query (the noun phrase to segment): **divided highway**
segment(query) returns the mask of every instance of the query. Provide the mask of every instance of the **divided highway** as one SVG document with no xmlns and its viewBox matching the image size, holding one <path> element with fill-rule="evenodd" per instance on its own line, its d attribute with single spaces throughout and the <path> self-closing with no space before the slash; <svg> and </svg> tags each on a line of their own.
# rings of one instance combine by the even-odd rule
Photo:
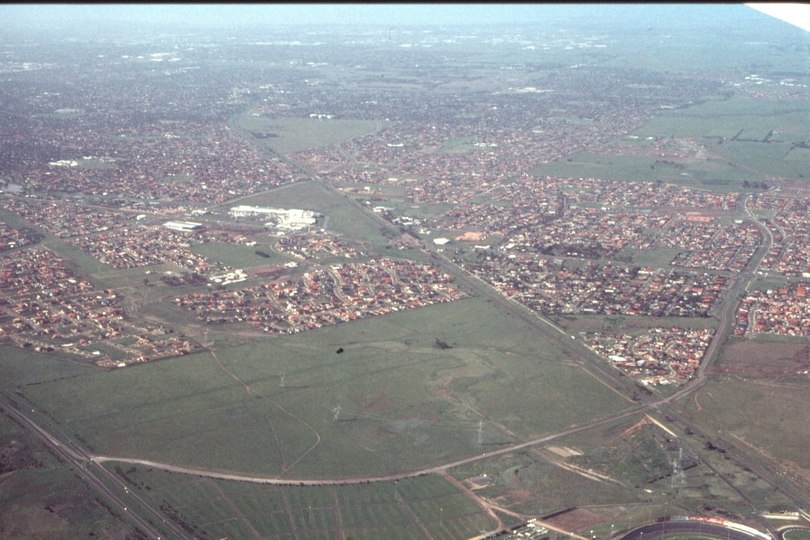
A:
<svg viewBox="0 0 810 540">
<path fill-rule="evenodd" d="M 137 494 L 133 493 L 123 481 L 93 460 L 91 456 L 56 427 L 44 416 L 32 409 L 30 414 L 47 427 L 55 436 L 49 433 L 20 410 L 21 406 L 26 411 L 25 405 L 6 389 L 0 388 L 0 405 L 7 414 L 24 426 L 30 428 L 37 437 L 49 447 L 76 472 L 93 487 L 100 492 L 135 523 L 148 536 L 160 540 L 165 537 L 137 512 L 137 505 L 163 523 L 163 527 L 179 538 L 185 540 L 190 538 L 173 523 L 166 520 L 164 515 L 144 502 Z M 104 478 L 119 488 L 118 494 L 114 493 L 98 477 Z M 132 499 L 136 505 L 124 501 Z"/>
</svg>

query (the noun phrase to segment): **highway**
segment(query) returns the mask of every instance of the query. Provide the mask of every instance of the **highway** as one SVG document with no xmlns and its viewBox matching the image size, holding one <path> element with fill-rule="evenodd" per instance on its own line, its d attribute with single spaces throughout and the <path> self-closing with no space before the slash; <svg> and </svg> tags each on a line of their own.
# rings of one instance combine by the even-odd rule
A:
<svg viewBox="0 0 810 540">
<path fill-rule="evenodd" d="M 50 429 L 56 436 L 49 433 L 17 408 L 26 406 L 7 390 L 0 387 L 0 404 L 9 416 L 28 428 L 43 442 L 54 451 L 57 456 L 72 468 L 93 487 L 102 494 L 134 522 L 147 536 L 160 540 L 165 537 L 148 522 L 138 514 L 136 509 L 138 505 L 164 524 L 162 525 L 174 534 L 176 538 L 185 539 L 191 538 L 173 523 L 167 521 L 164 515 L 144 502 L 139 496 L 132 492 L 126 484 L 114 474 L 108 471 L 54 425 L 43 415 L 31 408 L 31 414 Z M 128 503 L 109 489 L 96 474 L 106 479 L 118 487 L 123 498 L 133 500 L 136 504 Z"/>
<path fill-rule="evenodd" d="M 668 397 L 657 400 L 646 397 L 647 402 L 632 410 L 536 439 L 421 470 L 387 476 L 337 479 L 286 479 L 235 474 L 184 467 L 163 463 L 90 454 L 51 423 L 48 418 L 32 409 L 30 413 L 23 414 L 15 408 L 27 408 L 11 391 L 0 388 L 0 405 L 7 410 L 9 415 L 28 428 L 92 486 L 102 493 L 148 535 L 154 538 L 161 538 L 160 533 L 137 512 L 144 512 L 152 516 L 177 538 L 190 538 L 175 524 L 168 521 L 160 511 L 150 506 L 128 488 L 124 481 L 101 465 L 105 460 L 144 465 L 164 470 L 212 478 L 280 485 L 339 485 L 394 481 L 429 474 L 442 474 L 455 467 L 522 449 L 650 411 L 669 404 L 701 387 L 706 381 L 706 369 L 721 342 L 725 342 L 730 316 L 737 303 L 737 296 L 742 285 L 751 279 L 773 242 L 772 234 L 742 204 L 748 216 L 760 226 L 766 241 L 760 256 L 749 272 L 739 274 L 732 283 L 725 301 L 720 310 L 718 329 L 696 373 L 696 378 Z M 514 306 L 505 298 L 474 275 L 467 273 L 441 254 L 423 245 L 425 251 L 466 277 L 469 285 L 490 297 L 496 297 L 500 304 L 520 316 L 576 354 L 582 352 L 574 344 L 581 345 L 558 326 L 535 314 L 539 321 L 532 319 L 519 304 Z M 753 537 L 739 531 L 708 523 L 684 521 L 680 522 L 672 521 L 640 528 L 624 536 L 622 540 L 643 540 L 643 536 L 665 532 L 706 532 L 740 540 L 749 540 Z M 621 379 L 586 354 L 584 356 L 601 375 L 626 392 L 629 381 Z M 383 226 L 391 225 L 357 205 L 369 219 Z M 100 478 L 121 489 L 117 494 L 112 492 Z M 320 181 L 329 189 L 334 189 L 330 184 Z"/>
</svg>

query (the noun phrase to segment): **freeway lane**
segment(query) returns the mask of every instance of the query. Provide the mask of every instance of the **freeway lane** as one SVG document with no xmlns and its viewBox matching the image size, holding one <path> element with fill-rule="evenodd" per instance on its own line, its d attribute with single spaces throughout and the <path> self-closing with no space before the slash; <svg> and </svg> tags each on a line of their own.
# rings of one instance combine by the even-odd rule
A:
<svg viewBox="0 0 810 540">
<path fill-rule="evenodd" d="M 91 455 L 63 433 L 44 416 L 32 410 L 31 416 L 38 418 L 39 425 L 25 415 L 7 406 L 7 402 L 0 398 L 0 404 L 9 409 L 9 414 L 31 429 L 89 482 L 123 510 L 133 516 L 133 520 L 149 534 L 159 538 L 158 533 L 148 523 L 133 512 L 98 479 L 97 473 L 122 489 L 148 512 L 164 523 L 165 527 L 180 538 L 188 538 L 172 523 L 167 522 L 162 514 L 148 505 L 134 493 L 128 490 L 128 486 L 116 475 L 104 469 L 101 464 L 104 460 L 146 465 L 165 470 L 208 477 L 280 485 L 293 485 L 358 484 L 396 480 L 428 474 L 443 473 L 451 468 L 543 443 L 565 436 L 656 409 L 663 405 L 670 404 L 706 383 L 706 368 L 720 343 L 725 340 L 727 323 L 742 284 L 752 277 L 772 243 L 772 236 L 763 225 L 766 239 L 766 246 L 750 272 L 738 275 L 732 283 L 725 303 L 720 310 L 720 324 L 714 338 L 705 353 L 694 380 L 669 397 L 655 401 L 646 398 L 647 403 L 633 410 L 543 437 L 449 463 L 409 473 L 379 477 L 319 480 L 315 479 L 299 480 L 268 477 L 255 477 L 189 468 L 141 460 Z M 537 317 L 547 326 L 539 324 L 525 313 L 517 313 L 525 320 L 531 320 L 534 326 L 565 345 L 570 345 L 570 336 L 562 329 L 541 317 Z M 478 287 L 473 286 L 476 290 L 486 289 L 494 297 L 500 295 L 474 275 L 465 272 L 444 256 L 425 247 L 426 252 L 436 255 L 446 264 L 453 267 Z M 596 370 L 608 380 L 619 381 L 616 377 L 589 356 L 585 356 Z M 10 391 L 0 390 L 9 401 L 25 407 Z M 501 304 L 508 304 L 508 298 L 499 297 Z M 696 526 L 705 528 L 711 525 L 703 523 Z M 373 220 L 378 217 L 364 211 Z M 643 540 L 639 539 L 624 537 L 628 540 Z M 639 537 L 645 532 L 639 529 Z M 671 522 L 667 527 L 677 526 Z M 42 428 L 46 425 L 50 433 Z M 335 189 L 326 182 L 328 188 Z M 383 225 L 389 225 L 380 219 Z M 692 526 L 688 522 L 683 526 Z M 729 530 L 721 527 L 725 533 Z"/>
<path fill-rule="evenodd" d="M 17 420 L 20 424 L 29 428 L 63 460 L 94 488 L 103 494 L 135 522 L 144 533 L 159 540 L 164 538 L 152 525 L 134 511 L 131 504 L 127 504 L 116 495 L 88 468 L 88 464 L 92 464 L 99 473 L 121 489 L 125 494 L 132 498 L 145 509 L 163 523 L 165 527 L 181 539 L 185 540 L 190 538 L 172 523 L 167 521 L 161 513 L 148 505 L 138 496 L 134 493 L 114 474 L 103 468 L 100 464 L 93 462 L 90 455 L 57 428 L 41 414 L 32 409 L 31 413 L 51 429 L 69 445 L 64 444 L 55 437 L 48 433 L 28 417 L 15 408 L 14 405 L 25 407 L 25 404 L 19 402 L 12 393 L 0 387 L 0 405 L 8 415 Z"/>
</svg>

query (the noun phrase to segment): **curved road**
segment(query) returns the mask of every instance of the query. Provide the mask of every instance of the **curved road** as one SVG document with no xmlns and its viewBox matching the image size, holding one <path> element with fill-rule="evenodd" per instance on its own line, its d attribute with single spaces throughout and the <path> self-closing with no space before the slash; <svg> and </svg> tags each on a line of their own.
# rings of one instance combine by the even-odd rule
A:
<svg viewBox="0 0 810 540">
<path fill-rule="evenodd" d="M 804 531 L 805 535 L 810 536 L 810 527 L 805 526 L 789 525 L 781 528 L 777 530 L 780 539 L 783 540 L 785 539 L 784 534 L 794 530 Z"/>
<path fill-rule="evenodd" d="M 11 403 L 26 407 L 11 393 L 4 389 L 0 390 L 5 399 L 0 399 L 0 405 L 4 406 L 14 418 L 29 427 L 87 480 L 125 512 L 148 534 L 159 539 L 159 533 L 105 486 L 88 467 L 122 489 L 125 495 L 131 497 L 144 509 L 163 523 L 165 527 L 180 538 L 188 537 L 172 523 L 167 522 L 159 511 L 149 506 L 135 494 L 131 492 L 123 481 L 100 465 L 105 461 L 114 461 L 144 465 L 170 471 L 214 478 L 282 485 L 317 485 L 358 484 L 396 480 L 431 474 L 441 474 L 452 468 L 494 456 L 508 453 L 656 409 L 662 405 L 668 404 L 702 386 L 706 381 L 705 369 L 718 346 L 724 339 L 730 312 L 736 305 L 736 299 L 740 286 L 752 276 L 773 243 L 771 232 L 749 213 L 750 217 L 765 230 L 767 244 L 752 271 L 737 275 L 730 289 L 725 305 L 722 309 L 718 329 L 697 371 L 697 377 L 683 388 L 668 397 L 645 405 L 631 411 L 616 415 L 540 438 L 449 463 L 413 472 L 377 477 L 318 480 L 298 480 L 251 476 L 189 468 L 142 460 L 93 455 L 88 453 L 59 430 L 44 416 L 32 410 L 32 415 L 49 428 L 56 437 L 46 431 L 26 414 L 19 413 Z M 691 532 L 704 530 L 708 532 L 714 527 L 729 538 L 733 537 L 737 540 L 749 540 L 753 537 L 736 530 L 701 522 L 670 522 L 640 528 L 626 535 L 622 540 L 643 540 L 643 535 L 662 530 L 670 531 L 681 530 Z M 557 331 L 567 334 L 555 325 L 550 325 Z"/>
<path fill-rule="evenodd" d="M 730 540 L 763 540 L 761 537 L 743 532 L 739 530 L 726 527 L 721 525 L 698 521 L 668 521 L 664 522 L 647 525 L 634 530 L 630 532 L 618 540 L 655 540 L 662 538 L 665 534 L 689 532 L 690 533 L 702 533 Z"/>
</svg>

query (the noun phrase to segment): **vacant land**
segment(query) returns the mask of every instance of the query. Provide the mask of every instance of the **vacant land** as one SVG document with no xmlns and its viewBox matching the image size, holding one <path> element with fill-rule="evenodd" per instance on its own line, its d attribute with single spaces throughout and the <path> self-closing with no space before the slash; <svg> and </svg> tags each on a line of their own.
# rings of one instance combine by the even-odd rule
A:
<svg viewBox="0 0 810 540">
<path fill-rule="evenodd" d="M 3 538 L 30 538 L 71 539 L 79 537 L 123 537 L 134 532 L 134 528 L 124 521 L 123 517 L 100 501 L 95 491 L 76 477 L 72 471 L 48 452 L 42 444 L 4 414 L 0 413 L 0 505 L 0 528 Z"/>
<path fill-rule="evenodd" d="M 810 398 L 806 387 L 778 381 L 742 381 L 735 378 L 715 380 L 698 391 L 688 401 L 687 407 L 712 426 L 722 426 L 722 430 L 748 448 L 760 454 L 777 460 L 796 474 L 810 478 L 810 455 L 806 452 L 807 412 L 810 408 Z"/>
<path fill-rule="evenodd" d="M 70 362 L 52 358 L 26 350 L 8 346 L 0 346 L 0 385 L 9 388 L 30 385 L 36 385 L 41 383 L 91 374 L 97 372 L 90 366 L 77 362 Z"/>
<path fill-rule="evenodd" d="M 731 374 L 747 378 L 763 377 L 768 378 L 792 379 L 791 383 L 807 379 L 807 373 L 810 368 L 810 347 L 805 343 L 784 343 L 771 340 L 758 340 L 750 339 L 731 344 L 724 349 L 723 354 L 712 369 L 714 372 Z"/>
<path fill-rule="evenodd" d="M 554 361 L 554 347 L 515 321 L 496 322 L 495 312 L 484 300 L 470 299 L 251 344 L 193 355 L 24 389 L 25 396 L 53 413 L 62 426 L 86 439 L 93 452 L 222 470 L 293 478 L 374 476 L 415 470 L 481 452 L 477 437 L 478 421 L 483 421 L 483 450 L 554 432 L 634 406 L 582 369 Z M 451 348 L 437 348 L 437 339 Z M 280 374 L 286 373 L 282 388 Z"/>
<path fill-rule="evenodd" d="M 259 145 L 270 149 L 279 155 L 283 155 L 313 148 L 328 146 L 371 133 L 392 124 L 384 121 L 355 120 L 331 118 L 304 118 L 276 117 L 263 114 L 245 113 L 234 119 L 235 125 L 251 134 L 254 141 Z M 323 111 L 312 111 L 318 113 Z"/>
<path fill-rule="evenodd" d="M 192 252 L 202 255 L 211 260 L 242 269 L 273 264 L 278 266 L 294 259 L 285 256 L 263 246 L 253 246 L 239 245 L 220 242 L 207 242 L 194 245 L 189 248 Z"/>
<path fill-rule="evenodd" d="M 296 208 L 313 211 L 328 216 L 329 220 L 326 226 L 328 230 L 344 234 L 349 237 L 367 241 L 380 245 L 387 242 L 389 238 L 399 234 L 389 226 L 360 211 L 356 203 L 329 189 L 319 182 L 303 182 L 286 188 L 242 199 L 239 204 L 258 206 L 266 206 L 286 208 Z"/>
<path fill-rule="evenodd" d="M 599 332 L 606 331 L 612 333 L 623 333 L 634 335 L 646 333 L 649 328 L 690 328 L 699 329 L 716 327 L 718 319 L 712 318 L 645 317 L 616 315 L 608 316 L 579 316 L 553 317 L 554 322 L 571 333 L 576 334 L 580 332 Z"/>
<path fill-rule="evenodd" d="M 639 139 L 629 140 L 626 135 L 614 141 L 598 154 L 582 152 L 545 164 L 533 170 L 533 174 L 566 177 L 579 177 L 634 181 L 661 181 L 722 191 L 739 190 L 744 182 L 758 181 L 768 177 L 802 178 L 807 171 L 804 162 L 793 155 L 810 136 L 806 121 L 810 108 L 805 102 L 733 98 L 722 100 L 712 99 L 681 108 L 661 110 L 648 122 L 627 134 Z M 683 157 L 668 157 L 663 162 L 660 152 L 650 147 L 651 142 L 648 138 L 680 144 L 684 149 Z M 616 155 L 619 145 L 636 148 L 635 155 Z M 703 148 L 696 157 L 691 157 L 696 148 Z"/>
<path fill-rule="evenodd" d="M 474 503 L 448 482 L 435 475 L 393 482 L 343 486 L 301 487 L 282 487 L 240 482 L 223 481 L 168 473 L 141 467 L 110 464 L 110 469 L 115 471 L 148 502 L 161 509 L 174 523 L 183 523 L 202 539 L 272 537 L 294 534 L 298 538 L 326 539 L 330 538 L 401 539 L 420 537 L 420 526 L 428 529 L 434 538 L 462 540 L 494 527 L 494 521 Z"/>
<path fill-rule="evenodd" d="M 572 178 L 597 178 L 607 180 L 646 182 L 656 181 L 705 188 L 710 187 L 715 191 L 732 191 L 739 190 L 743 182 L 759 180 L 758 174 L 735 165 L 733 162 L 716 159 L 700 159 L 669 157 L 667 160 L 680 166 L 676 167 L 663 165 L 656 162 L 661 160 L 660 156 L 628 156 L 579 153 L 540 166 L 532 170 L 532 174 Z"/>
</svg>

